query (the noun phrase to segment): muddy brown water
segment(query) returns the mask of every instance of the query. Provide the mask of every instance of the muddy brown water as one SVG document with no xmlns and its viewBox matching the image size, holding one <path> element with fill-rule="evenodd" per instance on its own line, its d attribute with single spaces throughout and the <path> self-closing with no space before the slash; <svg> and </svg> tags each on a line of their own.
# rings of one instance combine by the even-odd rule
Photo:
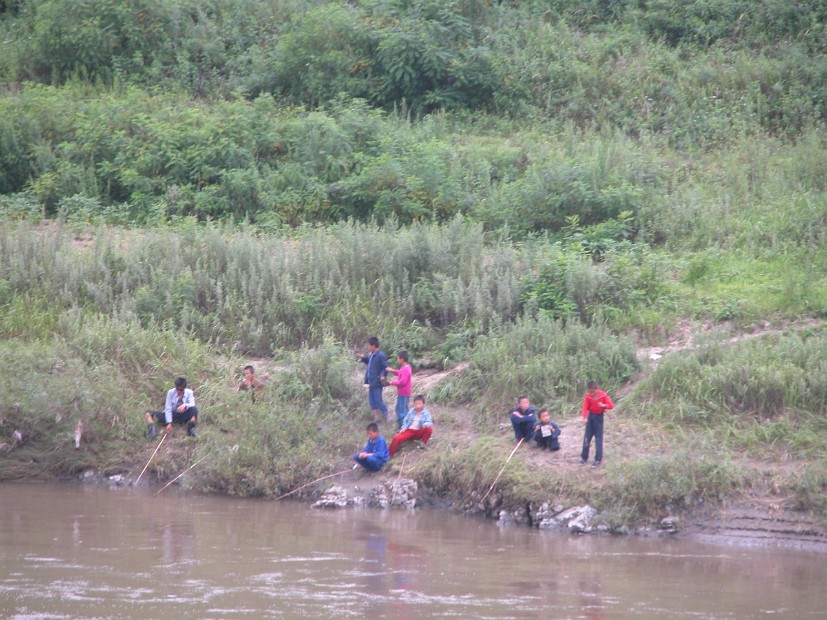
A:
<svg viewBox="0 0 827 620">
<path fill-rule="evenodd" d="M 827 618 L 827 556 L 820 553 L 701 545 L 685 541 L 603 537 L 578 537 L 520 527 L 501 527 L 491 522 L 433 510 L 408 512 L 361 509 L 338 511 L 311 510 L 307 504 L 182 495 L 172 491 L 155 497 L 151 489 L 53 484 L 0 484 L 0 618 L 217 618 L 573 618 L 598 619 L 631 618 Z"/>
</svg>

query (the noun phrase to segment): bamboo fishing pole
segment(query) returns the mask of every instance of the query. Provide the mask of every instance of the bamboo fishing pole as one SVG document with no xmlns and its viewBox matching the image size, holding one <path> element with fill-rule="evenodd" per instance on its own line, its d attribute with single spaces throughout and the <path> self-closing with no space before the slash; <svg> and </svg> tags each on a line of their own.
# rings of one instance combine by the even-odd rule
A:
<svg viewBox="0 0 827 620">
<path fill-rule="evenodd" d="M 484 496 L 480 501 L 481 505 L 491 492 L 502 474 L 505 468 L 515 453 L 522 443 L 525 438 L 526 437 L 522 437 L 514 448 L 509 456 L 506 460 L 503 466 L 497 475 L 493 483 Z"/>
<path fill-rule="evenodd" d="M 328 475 L 325 476 L 312 481 L 295 489 L 276 498 L 274 501 L 277 501 L 311 485 L 326 479 L 353 471 L 353 469 L 348 469 L 343 471 Z"/>
<path fill-rule="evenodd" d="M 183 476 L 189 471 L 206 458 L 207 455 L 205 455 L 169 482 L 163 487 L 157 491 L 154 495 L 157 496 L 161 492 Z"/>
<path fill-rule="evenodd" d="M 169 432 L 165 431 L 155 450 L 153 452 L 150 458 L 138 477 L 132 485 L 136 485 L 148 467 L 151 461 L 154 457 L 160 448 L 166 437 Z"/>
</svg>

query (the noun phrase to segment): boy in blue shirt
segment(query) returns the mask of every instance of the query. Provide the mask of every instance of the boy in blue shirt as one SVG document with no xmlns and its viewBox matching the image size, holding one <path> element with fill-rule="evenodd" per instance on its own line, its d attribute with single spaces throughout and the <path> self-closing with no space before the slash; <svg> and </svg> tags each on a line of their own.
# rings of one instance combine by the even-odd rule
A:
<svg viewBox="0 0 827 620">
<path fill-rule="evenodd" d="M 355 463 L 354 468 L 360 465 L 369 471 L 374 472 L 379 471 L 389 458 L 389 452 L 388 447 L 383 437 L 379 435 L 378 426 L 374 421 L 366 426 L 368 440 L 362 452 L 353 455 Z"/>
</svg>

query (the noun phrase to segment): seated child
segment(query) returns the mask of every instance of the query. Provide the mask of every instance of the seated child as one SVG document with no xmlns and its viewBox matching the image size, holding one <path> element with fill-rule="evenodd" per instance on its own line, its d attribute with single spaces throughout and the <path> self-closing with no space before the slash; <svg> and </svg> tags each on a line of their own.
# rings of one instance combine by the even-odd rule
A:
<svg viewBox="0 0 827 620">
<path fill-rule="evenodd" d="M 378 427 L 375 422 L 371 422 L 366 428 L 367 432 L 368 440 L 365 447 L 361 453 L 354 454 L 353 458 L 356 463 L 355 468 L 360 465 L 369 471 L 374 472 L 379 471 L 389 458 L 388 448 L 384 438 L 379 435 Z"/>
<path fill-rule="evenodd" d="M 534 438 L 540 448 L 555 451 L 560 449 L 558 438 L 561 432 L 559 425 L 550 420 L 550 415 L 547 409 L 542 409 L 539 415 L 539 421 L 535 427 L 534 434 Z"/>
<path fill-rule="evenodd" d="M 518 399 L 518 406 L 511 411 L 510 416 L 511 423 L 514 431 L 516 442 L 524 438 L 528 442 L 531 438 L 536 424 L 535 411 L 534 407 L 530 405 L 529 398 L 521 395 Z"/>
<path fill-rule="evenodd" d="M 414 407 L 408 411 L 403 421 L 399 432 L 392 439 L 390 447 L 390 455 L 392 458 L 403 442 L 414 440 L 421 440 L 423 449 L 425 447 L 433 431 L 433 424 L 431 414 L 425 406 L 425 399 L 423 395 L 417 395 L 414 399 Z"/>
</svg>

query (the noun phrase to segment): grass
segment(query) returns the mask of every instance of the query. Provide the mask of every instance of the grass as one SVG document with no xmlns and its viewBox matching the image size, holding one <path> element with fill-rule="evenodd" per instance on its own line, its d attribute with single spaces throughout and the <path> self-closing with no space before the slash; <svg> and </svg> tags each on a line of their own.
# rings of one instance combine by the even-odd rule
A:
<svg viewBox="0 0 827 620">
<path fill-rule="evenodd" d="M 7 451 L 0 463 L 0 479 L 47 478 L 95 469 L 105 474 L 118 473 L 149 458 L 142 410 L 158 407 L 174 376 L 185 375 L 195 387 L 203 413 L 197 442 L 176 436 L 148 470 L 151 479 L 169 479 L 199 458 L 206 457 L 185 483 L 190 490 L 272 498 L 348 465 L 349 455 L 361 445 L 368 414 L 352 360 L 369 328 L 378 330 L 388 354 L 404 346 L 418 360 L 468 364 L 431 389 L 428 401 L 444 413 L 439 424 L 464 438 L 424 456 L 414 471 L 423 486 L 473 508 L 493 482 L 512 444 L 494 433 L 518 393 L 564 417 L 576 410 L 587 379 L 595 378 L 612 393 L 642 372 L 632 335 L 658 325 L 643 337 L 663 344 L 669 320 L 676 323 L 710 296 L 732 304 L 743 295 L 765 303 L 694 339 L 694 348 L 669 356 L 623 400 L 624 449 L 598 485 L 584 473 L 542 471 L 519 453 L 504 471 L 491 508 L 517 509 L 528 504 L 589 502 L 601 509 L 605 523 L 617 530 L 673 512 L 688 511 L 763 484 L 759 472 L 743 464 L 759 460 L 816 464 L 827 446 L 825 426 L 827 335 L 816 317 L 791 329 L 731 342 L 741 325 L 771 308 L 778 326 L 805 308 L 801 297 L 766 295 L 773 270 L 813 271 L 786 256 L 764 264 L 729 249 L 687 254 L 688 260 L 631 253 L 625 263 L 610 250 L 604 261 L 584 262 L 577 269 L 595 270 L 608 283 L 633 283 L 646 273 L 659 273 L 651 289 L 660 291 L 645 314 L 596 315 L 588 324 L 571 317 L 558 318 L 522 300 L 523 275 L 561 251 L 560 241 L 536 238 L 520 244 L 487 239 L 481 228 L 463 221 L 406 228 L 353 224 L 266 237 L 221 226 L 147 230 L 99 229 L 94 232 L 55 224 L 35 225 L 23 221 L 0 226 L 0 373 L 5 387 L 0 399 L 0 441 Z M 232 389 L 250 353 L 273 353 L 271 383 L 257 404 Z M 823 482 L 815 465 L 780 480 L 776 493 L 789 493 L 801 509 L 824 511 L 817 494 Z M 376 241 L 388 248 L 381 263 L 362 259 Z M 80 420 L 85 424 L 81 449 L 73 448 L 74 430 Z M 462 435 L 471 414 L 477 434 Z M 715 306 L 697 313 L 712 323 Z M 23 432 L 25 443 L 14 446 L 13 431 Z M 651 272 L 646 265 L 667 262 L 667 269 Z M 405 248 L 428 247 L 427 258 Z M 810 290 L 821 291 L 823 284 L 813 277 Z"/>
</svg>

